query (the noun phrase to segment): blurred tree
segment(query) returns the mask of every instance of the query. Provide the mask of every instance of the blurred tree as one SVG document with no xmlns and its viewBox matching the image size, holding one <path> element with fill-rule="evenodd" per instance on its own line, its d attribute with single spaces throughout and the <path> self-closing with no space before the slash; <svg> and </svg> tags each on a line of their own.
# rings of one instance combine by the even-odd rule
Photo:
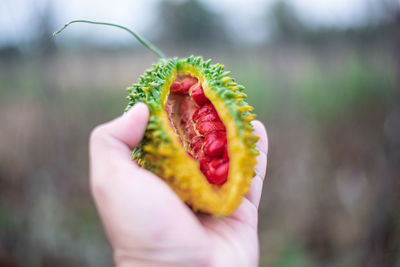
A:
<svg viewBox="0 0 400 267">
<path fill-rule="evenodd" d="M 161 24 L 163 25 L 162 36 L 163 41 L 174 44 L 187 43 L 194 45 L 198 44 L 200 45 L 205 44 L 220 43 L 227 40 L 227 36 L 220 16 L 214 13 L 206 7 L 201 4 L 196 0 L 190 0 L 177 2 L 169 0 L 161 1 L 160 11 L 161 13 Z"/>
<path fill-rule="evenodd" d="M 10 60 L 15 58 L 18 56 L 20 56 L 20 51 L 16 45 L 9 45 L 1 47 L 0 48 L 0 59 L 3 60 Z"/>
<path fill-rule="evenodd" d="M 34 54 L 44 56 L 48 56 L 54 54 L 56 46 L 55 45 L 54 38 L 52 38 L 52 30 L 54 29 L 53 16 L 54 11 L 52 7 L 53 3 L 51 0 L 27 0 L 23 1 L 20 1 L 20 5 L 26 8 L 30 12 L 26 12 L 27 21 L 30 21 L 29 25 L 25 25 L 26 29 L 23 29 L 21 33 L 17 33 L 17 27 L 15 27 L 15 33 L 11 34 L 19 37 L 10 39 L 10 34 L 3 36 L 5 40 L 0 48 L 0 58 L 5 59 L 11 59 L 22 54 Z M 5 17 L 11 21 L 15 18 L 19 17 L 15 14 L 18 13 L 17 8 L 13 8 L 13 3 L 4 3 L 4 9 L 8 12 L 2 11 L 9 16 Z M 29 31 L 29 34 L 23 34 L 28 31 Z"/>
<path fill-rule="evenodd" d="M 383 130 L 384 134 L 383 147 L 384 161 L 381 163 L 384 170 L 384 174 L 380 180 L 379 189 L 374 205 L 371 209 L 369 219 L 367 222 L 367 230 L 364 237 L 364 243 L 359 266 L 400 266 L 400 179 L 400 76 L 400 6 L 397 0 L 383 0 L 380 4 L 381 10 L 385 10 L 387 15 L 388 20 L 380 24 L 386 26 L 390 37 L 393 49 L 393 56 L 395 63 L 397 77 L 395 87 L 396 91 L 391 104 L 387 111 Z"/>
<path fill-rule="evenodd" d="M 294 7 L 287 0 L 277 0 L 268 8 L 267 25 L 271 26 L 272 36 L 275 41 L 286 42 L 304 42 L 311 44 L 319 45 L 328 43 L 339 40 L 348 43 L 354 43 L 367 46 L 373 42 L 387 42 L 390 37 L 389 35 L 388 26 L 391 22 L 388 19 L 388 14 L 394 11 L 386 9 L 388 2 L 395 2 L 398 0 L 371 0 L 365 3 L 365 19 L 360 23 L 349 27 L 327 26 L 318 26 L 310 27 L 310 24 L 303 21 L 297 13 Z"/>
<path fill-rule="evenodd" d="M 56 49 L 54 38 L 52 38 L 53 28 L 54 30 L 53 17 L 52 15 L 53 11 L 52 6 L 52 2 L 47 0 L 41 9 L 38 8 L 33 5 L 34 12 L 36 19 L 37 36 L 33 42 L 36 52 L 43 56 L 50 56 L 54 54 Z"/>
<path fill-rule="evenodd" d="M 268 18 L 272 24 L 272 33 L 275 39 L 282 41 L 289 41 L 301 39 L 305 34 L 308 30 L 306 26 L 298 16 L 293 7 L 289 3 L 284 0 L 276 0 L 271 6 L 269 10 L 269 14 Z"/>
</svg>

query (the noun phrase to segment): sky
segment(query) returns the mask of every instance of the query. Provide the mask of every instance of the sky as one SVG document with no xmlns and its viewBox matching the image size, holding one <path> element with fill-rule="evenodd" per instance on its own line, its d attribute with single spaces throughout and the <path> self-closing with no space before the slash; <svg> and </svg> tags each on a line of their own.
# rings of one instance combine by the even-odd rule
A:
<svg viewBox="0 0 400 267">
<path fill-rule="evenodd" d="M 133 28 L 139 33 L 150 39 L 154 38 L 158 33 L 157 20 L 157 6 L 161 0 L 67 0 L 0 0 L 0 46 L 29 41 L 35 33 L 35 11 L 43 9 L 47 3 L 50 3 L 55 29 L 71 19 L 83 18 L 87 19 L 108 21 L 123 24 Z M 254 43 L 264 41 L 268 34 L 261 23 L 265 20 L 266 9 L 276 0 L 198 0 L 212 10 L 222 15 L 231 31 L 233 36 L 241 36 L 239 39 Z M 314 27 L 325 26 L 346 27 L 356 25 L 366 19 L 366 9 L 372 0 L 286 0 L 295 8 L 299 15 L 305 22 Z M 110 31 L 105 35 L 104 30 L 90 25 L 77 27 L 73 30 L 68 29 L 70 37 L 86 36 L 100 42 L 131 42 L 131 37 L 121 31 Z"/>
</svg>

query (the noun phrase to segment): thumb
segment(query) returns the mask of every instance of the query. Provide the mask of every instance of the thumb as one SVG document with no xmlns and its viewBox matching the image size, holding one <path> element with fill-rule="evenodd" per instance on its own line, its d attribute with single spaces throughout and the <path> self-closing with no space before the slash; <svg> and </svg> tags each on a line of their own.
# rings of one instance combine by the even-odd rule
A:
<svg viewBox="0 0 400 267">
<path fill-rule="evenodd" d="M 117 152 L 117 154 L 121 155 L 121 151 L 124 154 L 130 155 L 132 149 L 139 144 L 144 135 L 149 117 L 149 111 L 147 107 L 144 103 L 136 103 L 126 114 L 106 123 L 99 125 L 92 131 L 90 139 L 90 155 L 92 159 L 102 160 L 104 157 L 109 159 L 113 152 Z"/>
<path fill-rule="evenodd" d="M 144 103 L 138 103 L 131 108 L 124 115 L 113 120 L 100 126 L 105 132 L 116 139 L 125 144 L 131 149 L 137 146 L 143 137 L 147 124 L 149 117 L 149 111 L 147 107 Z"/>
</svg>

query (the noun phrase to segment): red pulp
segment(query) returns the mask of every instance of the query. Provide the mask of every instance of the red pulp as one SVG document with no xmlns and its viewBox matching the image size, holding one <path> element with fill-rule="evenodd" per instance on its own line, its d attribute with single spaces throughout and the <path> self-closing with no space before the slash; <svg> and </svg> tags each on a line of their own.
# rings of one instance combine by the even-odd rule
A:
<svg viewBox="0 0 400 267">
<path fill-rule="evenodd" d="M 170 87 L 170 92 L 165 109 L 168 115 L 171 124 L 173 128 L 178 135 L 181 142 L 188 154 L 193 158 L 199 162 L 201 171 L 207 179 L 210 184 L 223 185 L 227 180 L 229 169 L 229 159 L 227 147 L 226 129 L 213 105 L 205 95 L 202 87 L 197 78 L 187 75 L 179 75 Z"/>
</svg>

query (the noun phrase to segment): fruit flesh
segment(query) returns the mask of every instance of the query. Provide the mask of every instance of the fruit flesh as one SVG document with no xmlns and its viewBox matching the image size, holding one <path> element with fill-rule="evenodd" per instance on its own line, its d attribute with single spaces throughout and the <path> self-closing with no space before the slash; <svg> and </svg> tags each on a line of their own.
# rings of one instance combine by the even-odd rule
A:
<svg viewBox="0 0 400 267">
<path fill-rule="evenodd" d="M 202 87 L 197 78 L 187 75 L 179 74 L 170 87 L 170 91 L 165 108 L 171 125 L 181 142 L 188 155 L 199 162 L 200 169 L 210 184 L 223 185 L 227 180 L 229 169 L 229 160 L 226 133 L 226 129 L 213 105 L 205 95 Z"/>
</svg>

